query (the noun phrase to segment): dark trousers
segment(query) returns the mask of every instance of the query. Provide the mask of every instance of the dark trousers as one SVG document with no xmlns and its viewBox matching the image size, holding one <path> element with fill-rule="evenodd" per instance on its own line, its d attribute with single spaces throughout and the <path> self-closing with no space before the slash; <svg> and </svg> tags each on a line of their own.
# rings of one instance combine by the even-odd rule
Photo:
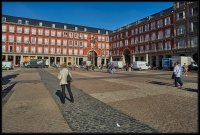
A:
<svg viewBox="0 0 200 135">
<path fill-rule="evenodd" d="M 181 87 L 183 85 L 182 78 L 180 77 L 175 77 L 175 87 L 178 87 L 178 83 L 179 83 Z"/>
<path fill-rule="evenodd" d="M 62 91 L 62 96 L 63 100 L 64 100 L 66 96 L 65 91 L 65 86 L 67 88 L 70 98 L 71 102 L 75 102 L 74 101 L 73 95 L 71 91 L 70 83 L 68 84 L 61 85 Z"/>
</svg>

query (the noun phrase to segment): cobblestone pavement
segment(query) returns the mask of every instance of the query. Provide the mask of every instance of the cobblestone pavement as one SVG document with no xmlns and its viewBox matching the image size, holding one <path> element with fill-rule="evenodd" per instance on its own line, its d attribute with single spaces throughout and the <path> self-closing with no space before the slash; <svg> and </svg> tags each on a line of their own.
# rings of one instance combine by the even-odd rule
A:
<svg viewBox="0 0 200 135">
<path fill-rule="evenodd" d="M 118 71 L 113 74 L 109 74 L 104 71 L 102 72 L 72 71 L 72 74 L 75 81 L 71 84 L 76 88 L 80 89 L 91 96 L 124 113 L 150 126 L 155 129 L 159 132 L 164 133 L 194 133 L 198 132 L 198 85 L 197 81 L 198 73 L 189 73 L 187 77 L 183 75 L 184 85 L 183 89 L 179 89 L 174 86 L 170 71 L 132 71 L 134 72 Z M 49 71 L 53 75 L 57 76 L 58 71 L 53 69 Z"/>
<path fill-rule="evenodd" d="M 70 127 L 73 131 L 74 132 L 83 133 L 81 132 L 96 133 L 120 133 L 118 132 L 125 133 L 147 133 L 156 132 L 156 130 L 141 122 L 125 114 L 118 110 L 114 109 L 113 108 L 85 93 L 82 90 L 72 87 L 73 93 L 75 99 L 74 103 L 67 102 L 63 105 L 55 92 L 61 91 L 61 88 L 54 84 L 59 84 L 59 82 L 57 78 L 43 70 L 38 70 L 43 81 L 55 100 L 62 111 L 63 114 Z"/>
<path fill-rule="evenodd" d="M 9 94 L 2 98 L 3 103 L 2 110 L 2 133 L 70 133 L 71 131 L 61 113 L 59 109 L 52 98 L 50 94 L 41 81 L 41 79 L 37 72 L 33 69 L 23 69 L 20 71 L 15 73 L 15 71 L 10 72 L 10 74 L 4 74 L 3 77 L 6 77 L 18 73 L 19 75 L 14 79 L 12 79 L 10 83 L 16 83 L 12 89 L 12 93 L 9 92 Z M 6 78 L 2 78 L 2 80 Z"/>
</svg>

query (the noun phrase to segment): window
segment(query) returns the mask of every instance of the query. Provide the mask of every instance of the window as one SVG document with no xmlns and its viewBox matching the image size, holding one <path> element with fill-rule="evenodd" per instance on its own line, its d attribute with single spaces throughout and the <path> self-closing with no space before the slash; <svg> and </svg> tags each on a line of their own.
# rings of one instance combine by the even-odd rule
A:
<svg viewBox="0 0 200 135">
<path fill-rule="evenodd" d="M 101 43 L 98 43 L 98 48 L 101 49 Z"/>
<path fill-rule="evenodd" d="M 22 39 L 22 37 L 21 36 L 17 36 L 17 43 L 21 43 Z"/>
<path fill-rule="evenodd" d="M 102 49 L 105 49 L 105 44 L 102 43 Z"/>
<path fill-rule="evenodd" d="M 42 26 L 43 25 L 42 22 L 39 22 L 39 26 Z"/>
<path fill-rule="evenodd" d="M 38 44 L 40 44 L 41 45 L 43 41 L 42 42 L 43 39 L 42 38 L 38 38 Z"/>
<path fill-rule="evenodd" d="M 70 40 L 69 39 L 68 46 L 73 46 L 73 42 L 74 41 Z"/>
<path fill-rule="evenodd" d="M 31 53 L 35 53 L 36 51 L 36 49 L 33 45 L 31 48 Z"/>
<path fill-rule="evenodd" d="M 158 50 L 163 50 L 163 44 L 164 43 L 160 42 L 158 44 Z"/>
<path fill-rule="evenodd" d="M 40 53 L 41 55 L 42 51 L 42 47 L 38 47 L 38 53 Z"/>
<path fill-rule="evenodd" d="M 26 45 L 24 48 L 24 53 L 28 53 L 28 47 Z"/>
<path fill-rule="evenodd" d="M 98 30 L 98 34 L 100 34 L 100 30 Z"/>
<path fill-rule="evenodd" d="M 51 36 L 55 36 L 55 31 L 51 30 Z"/>
<path fill-rule="evenodd" d="M 69 38 L 73 38 L 73 33 L 71 31 L 69 34 Z"/>
<path fill-rule="evenodd" d="M 157 29 L 156 28 L 156 22 L 151 22 L 151 30 Z"/>
<path fill-rule="evenodd" d="M 59 39 L 57 39 L 57 45 L 61 46 L 59 45 L 61 45 L 61 40 Z"/>
<path fill-rule="evenodd" d="M 2 41 L 5 42 L 6 42 L 6 35 L 4 33 L 2 36 Z"/>
<path fill-rule="evenodd" d="M 7 29 L 6 25 L 2 25 L 2 32 L 6 32 L 7 30 Z"/>
<path fill-rule="evenodd" d="M 77 55 L 78 54 L 78 50 L 76 49 L 74 49 L 74 54 Z"/>
<path fill-rule="evenodd" d="M 72 49 L 69 49 L 68 51 L 71 56 L 72 53 Z"/>
<path fill-rule="evenodd" d="M 51 39 L 51 45 L 55 45 L 55 39 Z"/>
<path fill-rule="evenodd" d="M 198 22 L 191 22 L 191 29 L 190 27 L 191 32 L 197 32 L 198 30 Z"/>
<path fill-rule="evenodd" d="M 165 38 L 169 38 L 171 35 L 170 36 L 171 32 L 169 27 L 168 29 L 165 30 Z"/>
<path fill-rule="evenodd" d="M 198 37 L 192 37 L 191 40 L 191 47 L 197 47 L 198 45 Z"/>
<path fill-rule="evenodd" d="M 38 29 L 38 35 L 43 35 L 43 29 Z"/>
<path fill-rule="evenodd" d="M 36 29 L 34 28 L 32 28 L 32 35 L 36 35 Z"/>
<path fill-rule="evenodd" d="M 29 37 L 28 36 L 24 36 L 24 43 L 27 44 L 29 43 Z"/>
<path fill-rule="evenodd" d="M 190 12 L 191 16 L 197 16 L 198 14 L 198 7 L 193 7 L 195 8 L 191 8 L 191 14 Z"/>
<path fill-rule="evenodd" d="M 84 36 L 81 32 L 79 36 L 80 36 L 80 39 L 84 39 Z"/>
<path fill-rule="evenodd" d="M 21 46 L 17 46 L 16 48 L 16 52 L 19 53 L 21 52 Z"/>
<path fill-rule="evenodd" d="M 52 28 L 55 28 L 55 24 L 52 24 Z"/>
<path fill-rule="evenodd" d="M 158 39 L 163 39 L 163 31 L 159 31 L 158 34 Z"/>
<path fill-rule="evenodd" d="M 61 54 L 61 48 L 57 48 L 57 54 Z"/>
<path fill-rule="evenodd" d="M 109 37 L 107 35 L 106 40 L 106 42 L 109 42 Z"/>
<path fill-rule="evenodd" d="M 29 25 L 29 21 L 27 19 L 25 22 L 26 25 Z"/>
<path fill-rule="evenodd" d="M 106 31 L 106 35 L 108 35 L 108 31 Z"/>
<path fill-rule="evenodd" d="M 6 17 L 2 17 L 2 22 L 6 22 Z"/>
<path fill-rule="evenodd" d="M 140 37 L 140 43 L 143 43 L 144 41 L 144 36 L 142 34 Z"/>
<path fill-rule="evenodd" d="M 14 36 L 13 35 L 9 35 L 9 42 L 14 42 Z"/>
<path fill-rule="evenodd" d="M 156 40 L 156 33 L 154 33 L 156 32 L 152 33 L 151 39 L 152 41 Z"/>
<path fill-rule="evenodd" d="M 131 35 L 134 35 L 134 29 L 131 30 Z"/>
<path fill-rule="evenodd" d="M 80 48 L 81 47 L 83 47 L 83 42 L 81 40 L 79 43 Z"/>
<path fill-rule="evenodd" d="M 32 44 L 36 44 L 36 37 L 31 37 L 31 42 Z"/>
<path fill-rule="evenodd" d="M 49 36 L 49 30 L 45 30 L 45 36 Z"/>
<path fill-rule="evenodd" d="M 18 24 L 22 24 L 22 20 L 18 20 Z"/>
<path fill-rule="evenodd" d="M 78 39 L 78 33 L 74 33 L 74 38 Z"/>
<path fill-rule="evenodd" d="M 159 28 L 163 27 L 163 23 L 162 19 L 161 19 L 157 21 L 157 27 Z"/>
<path fill-rule="evenodd" d="M 49 39 L 47 38 L 45 38 L 45 45 L 49 45 Z"/>
<path fill-rule="evenodd" d="M 185 48 L 185 39 L 181 39 L 179 40 L 178 41 L 178 48 Z"/>
<path fill-rule="evenodd" d="M 2 52 L 5 52 L 6 50 L 6 46 L 4 45 L 2 45 Z"/>
<path fill-rule="evenodd" d="M 105 41 L 105 37 L 103 35 L 102 37 L 102 41 Z"/>
<path fill-rule="evenodd" d="M 166 42 L 165 43 L 165 50 L 170 50 L 171 48 L 171 43 L 172 42 L 168 41 Z"/>
<path fill-rule="evenodd" d="M 67 54 L 67 51 L 64 47 L 63 52 L 63 54 Z"/>
<path fill-rule="evenodd" d="M 67 37 L 68 33 L 67 32 L 63 32 L 63 37 Z"/>
<path fill-rule="evenodd" d="M 148 42 L 149 40 L 149 34 L 146 34 L 145 37 L 145 42 Z"/>
<path fill-rule="evenodd" d="M 123 43 L 124 42 L 120 41 L 120 47 L 123 47 Z"/>
<path fill-rule="evenodd" d="M 138 37 L 135 37 L 135 44 L 139 43 L 138 42 Z"/>
<path fill-rule="evenodd" d="M 149 31 L 149 24 L 146 24 L 145 27 L 145 31 Z"/>
<path fill-rule="evenodd" d="M 140 52 L 143 52 L 144 50 L 144 46 L 140 46 Z"/>
<path fill-rule="evenodd" d="M 44 49 L 44 53 L 47 54 L 48 54 L 49 50 L 49 48 L 45 47 Z"/>
<path fill-rule="evenodd" d="M 134 43 L 134 38 L 131 38 L 131 45 L 135 44 Z"/>
<path fill-rule="evenodd" d="M 57 37 L 61 37 L 62 35 L 60 31 L 57 32 Z"/>
<path fill-rule="evenodd" d="M 151 50 L 155 51 L 156 49 L 156 44 L 154 42 L 151 46 Z"/>
<path fill-rule="evenodd" d="M 185 26 L 184 25 L 180 25 L 179 27 L 178 25 L 177 34 L 178 35 L 186 34 L 185 33 Z"/>
<path fill-rule="evenodd" d="M 166 17 L 168 18 L 165 18 L 165 25 L 169 25 L 171 22 L 170 21 L 170 17 Z"/>
<path fill-rule="evenodd" d="M 143 31 L 143 26 L 140 26 L 139 29 L 139 33 L 142 33 Z"/>
<path fill-rule="evenodd" d="M 145 51 L 149 51 L 149 45 L 148 43 L 145 47 Z"/>
<path fill-rule="evenodd" d="M 85 33 L 87 30 L 87 28 L 84 28 Z"/>
<path fill-rule="evenodd" d="M 63 40 L 63 46 L 67 46 L 67 40 Z"/>
<path fill-rule="evenodd" d="M 67 29 L 67 27 L 68 26 L 64 25 L 64 29 Z"/>
<path fill-rule="evenodd" d="M 22 27 L 19 27 L 18 25 L 17 29 L 17 33 L 22 33 Z"/>
<path fill-rule="evenodd" d="M 13 26 L 9 26 L 9 32 L 14 33 L 15 29 L 15 27 Z"/>
<path fill-rule="evenodd" d="M 75 31 L 79 30 L 78 29 L 78 27 L 75 27 Z"/>
<path fill-rule="evenodd" d="M 128 31 L 126 31 L 126 37 L 128 37 Z"/>
<path fill-rule="evenodd" d="M 125 40 L 125 46 L 128 46 L 128 40 Z"/>
<path fill-rule="evenodd" d="M 29 29 L 30 28 L 26 27 L 24 29 L 24 34 L 29 34 Z"/>
<path fill-rule="evenodd" d="M 52 55 L 53 54 L 55 53 L 55 48 L 51 48 L 50 50 Z"/>
<path fill-rule="evenodd" d="M 185 19 L 185 12 L 183 11 L 178 13 L 177 14 L 177 20 L 180 20 Z"/>
<path fill-rule="evenodd" d="M 135 28 L 135 34 L 138 34 L 138 28 Z"/>
</svg>

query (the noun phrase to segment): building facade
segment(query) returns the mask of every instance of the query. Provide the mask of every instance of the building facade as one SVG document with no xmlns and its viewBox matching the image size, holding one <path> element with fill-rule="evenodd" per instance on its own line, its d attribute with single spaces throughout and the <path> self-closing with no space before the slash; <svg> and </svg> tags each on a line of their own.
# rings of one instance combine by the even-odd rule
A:
<svg viewBox="0 0 200 135">
<path fill-rule="evenodd" d="M 159 67 L 163 64 L 161 63 L 162 58 L 167 57 L 171 57 L 171 51 L 173 47 L 174 49 L 174 26 L 173 9 L 172 7 L 137 21 L 124 27 L 120 28 L 116 30 L 111 34 L 110 35 L 110 57 L 114 60 L 122 60 L 125 64 L 130 64 L 134 61 L 139 61 L 137 60 L 146 61 L 152 66 L 155 67 Z"/>
<path fill-rule="evenodd" d="M 101 64 L 106 64 L 109 59 L 109 34 L 111 31 L 103 29 L 94 28 L 68 24 L 33 19 L 25 18 L 3 15 L 2 18 L 2 61 L 12 61 L 14 65 L 19 65 L 22 63 L 28 62 L 31 59 L 48 59 L 50 64 L 60 64 L 67 63 L 67 65 L 81 65 L 83 61 L 90 60 L 93 64 L 97 66 Z"/>
<path fill-rule="evenodd" d="M 198 23 L 199 17 L 198 10 L 199 12 L 198 3 L 199 2 L 187 2 L 181 1 L 179 2 L 174 2 L 173 9 L 174 7 L 174 22 L 175 32 L 174 30 L 175 37 L 174 39 L 175 43 L 175 47 L 173 51 L 173 54 L 180 55 L 192 56 L 195 61 L 197 62 L 198 60 L 198 52 L 197 54 L 198 46 L 198 33 L 199 27 L 198 29 L 199 21 Z"/>
</svg>

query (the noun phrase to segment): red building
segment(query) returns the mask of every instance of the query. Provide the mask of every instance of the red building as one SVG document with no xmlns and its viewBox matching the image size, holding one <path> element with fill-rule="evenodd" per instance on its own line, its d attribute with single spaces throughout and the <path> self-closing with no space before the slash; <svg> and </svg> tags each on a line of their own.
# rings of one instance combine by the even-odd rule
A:
<svg viewBox="0 0 200 135">
<path fill-rule="evenodd" d="M 12 61 L 16 65 L 27 62 L 31 59 L 48 59 L 51 64 L 55 63 L 60 64 L 67 63 L 69 66 L 74 64 L 79 65 L 84 61 L 89 60 L 96 65 L 102 64 L 106 64 L 109 58 L 109 33 L 112 32 L 108 30 L 89 27 L 61 23 L 25 18 L 3 15 L 2 18 L 2 61 Z"/>
</svg>

